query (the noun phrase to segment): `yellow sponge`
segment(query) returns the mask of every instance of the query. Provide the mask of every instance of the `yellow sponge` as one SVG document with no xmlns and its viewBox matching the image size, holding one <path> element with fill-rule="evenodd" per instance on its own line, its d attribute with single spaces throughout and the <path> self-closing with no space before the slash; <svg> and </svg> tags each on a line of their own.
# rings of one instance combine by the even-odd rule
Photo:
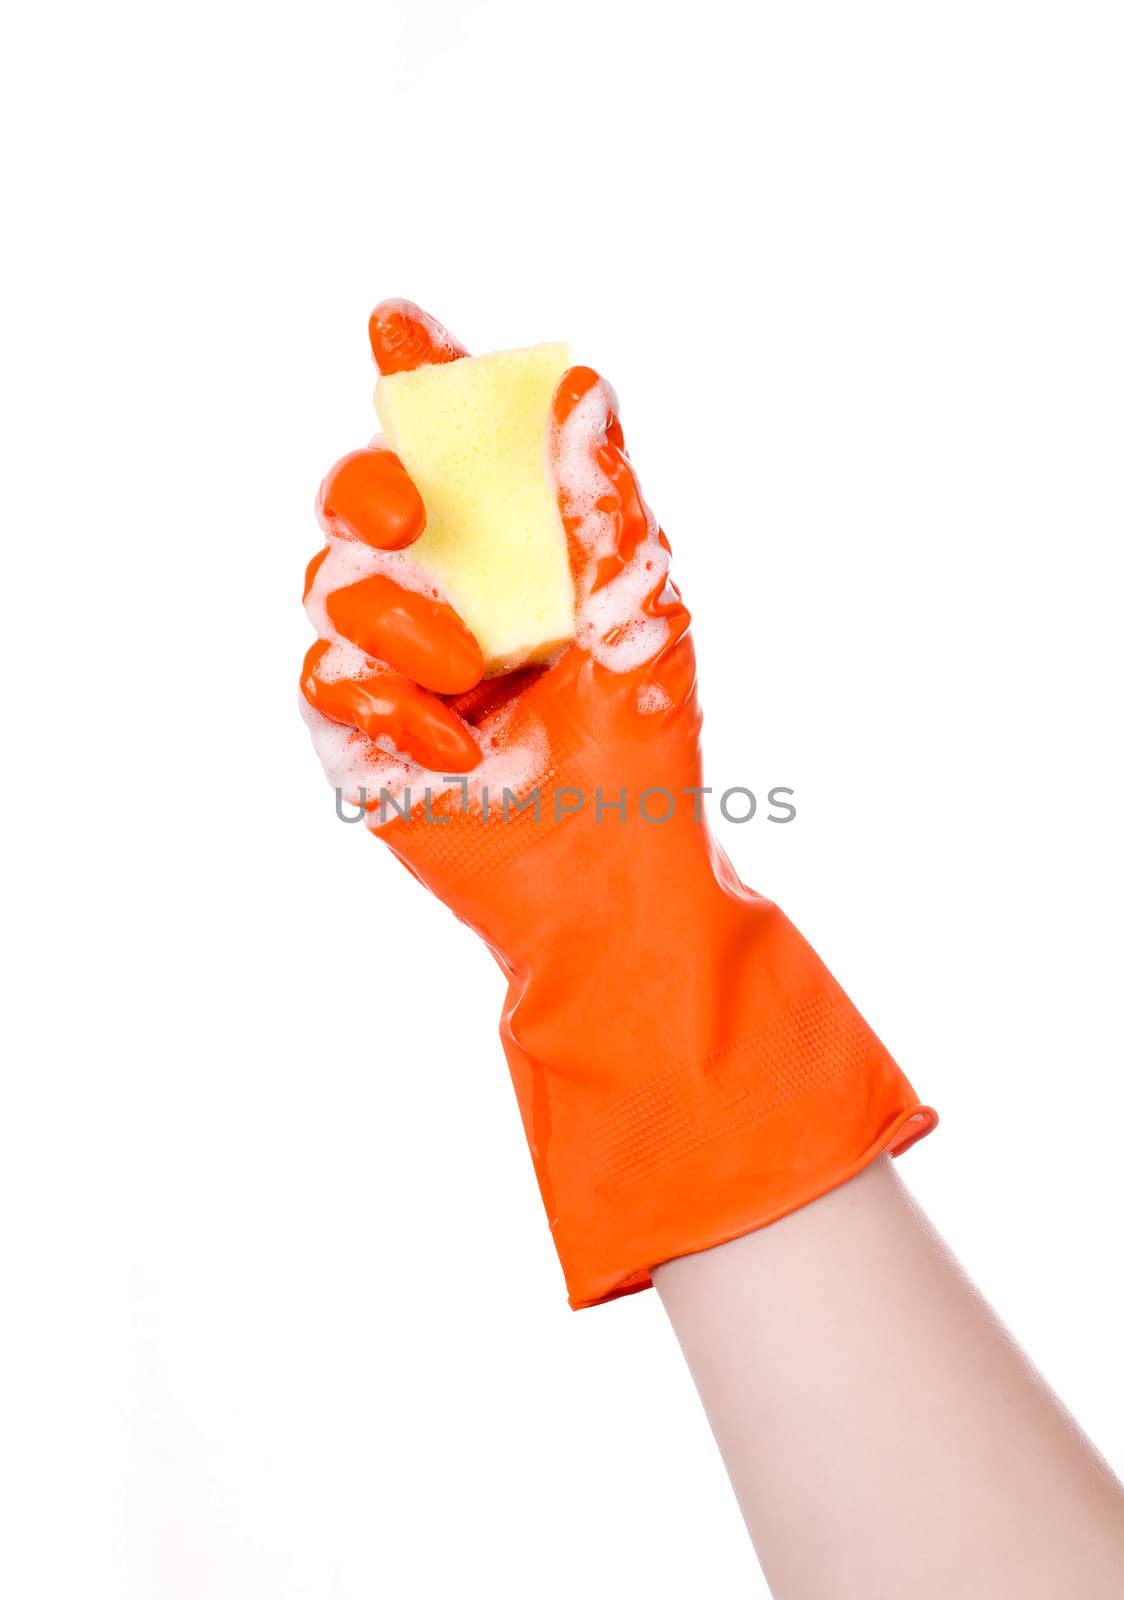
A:
<svg viewBox="0 0 1124 1600">
<path fill-rule="evenodd" d="M 426 530 L 404 556 L 435 580 L 478 639 L 489 674 L 544 660 L 575 633 L 575 599 L 564 530 L 547 470 L 546 451 L 552 396 L 570 361 L 567 345 L 558 343 L 464 359 L 381 377 L 375 390 L 375 404 L 387 445 L 397 452 L 421 494 L 427 513 Z"/>
</svg>

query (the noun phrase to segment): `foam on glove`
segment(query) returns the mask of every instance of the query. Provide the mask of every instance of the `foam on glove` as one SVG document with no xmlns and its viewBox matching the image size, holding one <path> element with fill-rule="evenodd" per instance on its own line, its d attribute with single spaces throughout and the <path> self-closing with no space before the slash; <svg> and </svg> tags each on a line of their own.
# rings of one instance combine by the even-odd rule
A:
<svg viewBox="0 0 1124 1600">
<path fill-rule="evenodd" d="M 374 400 L 387 445 L 397 453 L 425 502 L 426 531 L 398 560 L 430 578 L 450 601 L 479 642 L 489 674 L 547 660 L 575 633 L 575 598 L 565 531 L 547 466 L 547 444 L 554 390 L 570 363 L 567 345 L 555 343 L 426 366 L 380 378 Z"/>
</svg>

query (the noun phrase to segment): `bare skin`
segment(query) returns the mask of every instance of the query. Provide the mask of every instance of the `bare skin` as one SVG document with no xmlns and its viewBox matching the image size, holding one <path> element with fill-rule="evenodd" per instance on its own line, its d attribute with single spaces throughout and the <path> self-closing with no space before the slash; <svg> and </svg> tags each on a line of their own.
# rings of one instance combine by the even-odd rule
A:
<svg viewBox="0 0 1124 1600">
<path fill-rule="evenodd" d="M 1117 1600 L 1124 1594 L 1124 1489 L 988 1307 L 901 1184 L 889 1159 L 883 1157 L 857 1178 L 784 1220 L 742 1239 L 656 1268 L 654 1279 L 691 1369 L 775 1600 Z"/>
</svg>

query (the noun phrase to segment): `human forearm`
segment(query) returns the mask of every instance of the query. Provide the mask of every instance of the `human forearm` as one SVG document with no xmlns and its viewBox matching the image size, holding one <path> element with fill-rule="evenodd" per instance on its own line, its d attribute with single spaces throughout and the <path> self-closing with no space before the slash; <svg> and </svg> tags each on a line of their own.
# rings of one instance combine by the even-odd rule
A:
<svg viewBox="0 0 1124 1600">
<path fill-rule="evenodd" d="M 1124 1584 L 1124 1494 L 1108 1468 L 987 1307 L 905 1190 L 885 1157 L 857 1178 L 772 1226 L 709 1251 L 666 1264 L 653 1275 L 696 1381 L 767 1577 L 778 1600 L 909 1599 L 914 1600 L 1054 1600 L 1063 1593 L 1094 1600 L 1118 1598 Z"/>
</svg>

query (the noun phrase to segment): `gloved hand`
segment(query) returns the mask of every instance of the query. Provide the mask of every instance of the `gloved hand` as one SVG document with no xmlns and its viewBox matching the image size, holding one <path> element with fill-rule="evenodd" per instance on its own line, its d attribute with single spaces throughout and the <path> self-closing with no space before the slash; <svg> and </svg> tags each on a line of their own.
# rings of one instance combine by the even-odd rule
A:
<svg viewBox="0 0 1124 1600">
<path fill-rule="evenodd" d="M 302 675 L 307 719 L 330 780 L 355 803 L 363 787 L 370 825 L 410 870 L 486 940 L 509 981 L 500 1030 L 547 1214 L 574 1308 L 649 1287 L 652 1266 L 762 1227 L 843 1182 L 884 1151 L 901 1152 L 936 1121 L 809 946 L 775 906 L 740 883 L 703 819 L 695 664 L 687 611 L 667 575 L 670 547 L 645 503 L 625 451 L 613 390 L 587 367 L 566 373 L 555 394 L 549 452 L 578 597 L 578 635 L 553 666 L 482 681 L 481 651 L 445 599 L 396 582 L 396 556 L 424 527 L 424 506 L 396 456 L 376 446 L 344 458 L 326 478 L 319 504 L 328 544 L 310 565 L 305 602 L 319 633 Z M 460 357 L 465 350 L 409 301 L 383 303 L 371 317 L 371 345 L 383 373 Z"/>
</svg>

